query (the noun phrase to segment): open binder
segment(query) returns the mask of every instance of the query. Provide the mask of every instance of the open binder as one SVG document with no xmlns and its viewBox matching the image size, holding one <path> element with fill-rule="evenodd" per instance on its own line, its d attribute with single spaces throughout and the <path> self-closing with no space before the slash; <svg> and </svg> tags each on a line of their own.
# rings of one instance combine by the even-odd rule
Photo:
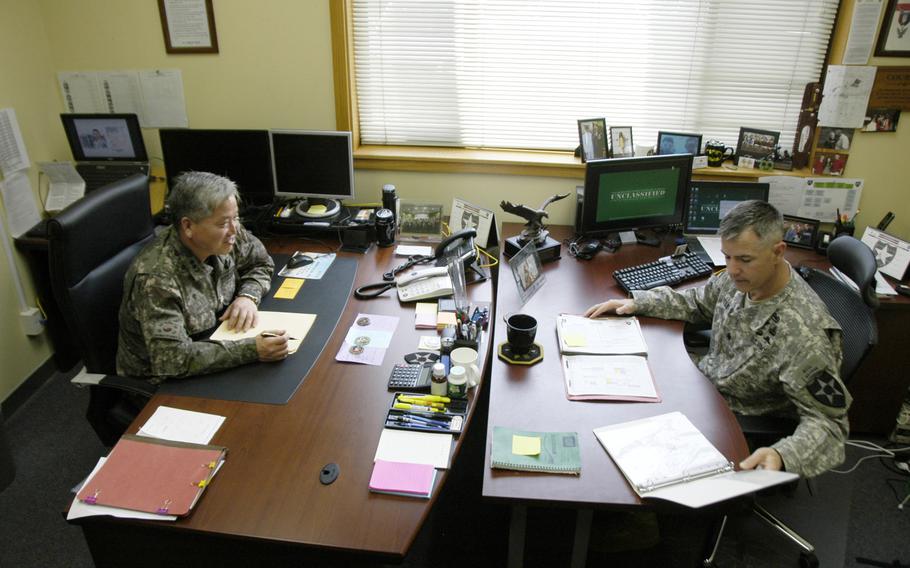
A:
<svg viewBox="0 0 910 568">
<path fill-rule="evenodd" d="M 194 444 L 125 434 L 116 444 L 105 463 L 93 478 L 85 484 L 78 494 L 77 499 L 88 504 L 95 504 L 165 515 L 184 516 L 188 514 L 212 479 L 219 465 L 225 458 L 227 449 L 221 446 Z"/>
</svg>

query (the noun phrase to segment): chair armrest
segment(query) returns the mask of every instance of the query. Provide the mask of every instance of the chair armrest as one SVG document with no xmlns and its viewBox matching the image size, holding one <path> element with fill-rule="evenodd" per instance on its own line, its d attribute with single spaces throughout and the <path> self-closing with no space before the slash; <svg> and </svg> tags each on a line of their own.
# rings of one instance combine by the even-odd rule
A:
<svg viewBox="0 0 910 568">
<path fill-rule="evenodd" d="M 114 375 L 107 375 L 95 373 L 88 373 L 84 368 L 70 381 L 78 386 L 101 386 L 116 389 L 150 398 L 154 395 L 157 390 L 157 386 L 151 384 L 145 380 L 137 378 Z"/>
</svg>

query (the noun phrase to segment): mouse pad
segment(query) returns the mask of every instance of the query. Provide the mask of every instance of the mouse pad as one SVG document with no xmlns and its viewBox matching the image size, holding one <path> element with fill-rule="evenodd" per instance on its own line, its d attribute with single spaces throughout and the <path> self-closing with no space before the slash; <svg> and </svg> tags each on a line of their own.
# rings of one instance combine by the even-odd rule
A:
<svg viewBox="0 0 910 568">
<path fill-rule="evenodd" d="M 317 314 L 315 322 L 297 352 L 280 363 L 254 363 L 208 375 L 163 382 L 158 389 L 160 393 L 225 400 L 271 404 L 286 404 L 306 378 L 307 374 L 331 336 L 351 294 L 357 268 L 357 258 L 337 257 L 321 279 L 307 281 L 294 300 L 277 300 L 272 297 L 285 278 L 278 276 L 273 277 L 271 289 L 261 302 L 261 310 L 282 311 Z M 272 255 L 276 266 L 283 266 L 289 260 L 289 255 Z"/>
</svg>

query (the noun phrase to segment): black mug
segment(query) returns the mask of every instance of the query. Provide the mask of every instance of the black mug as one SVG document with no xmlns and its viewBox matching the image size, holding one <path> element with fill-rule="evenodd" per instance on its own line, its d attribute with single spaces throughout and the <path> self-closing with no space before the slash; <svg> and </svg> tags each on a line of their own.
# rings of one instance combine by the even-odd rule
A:
<svg viewBox="0 0 910 568">
<path fill-rule="evenodd" d="M 722 142 L 715 140 L 711 140 L 705 143 L 705 153 L 709 167 L 720 167 L 725 159 L 733 157 L 735 151 L 734 148 L 725 146 Z"/>
<path fill-rule="evenodd" d="M 375 214 L 375 223 L 377 243 L 380 247 L 385 247 L 392 246 L 395 241 L 395 237 L 396 227 L 393 213 L 390 209 L 381 208 Z"/>
<path fill-rule="evenodd" d="M 512 353 L 519 355 L 527 354 L 534 342 L 537 328 L 537 320 L 532 316 L 525 314 L 513 314 L 508 316 L 505 321 L 507 326 L 507 340 L 512 349 Z"/>
</svg>

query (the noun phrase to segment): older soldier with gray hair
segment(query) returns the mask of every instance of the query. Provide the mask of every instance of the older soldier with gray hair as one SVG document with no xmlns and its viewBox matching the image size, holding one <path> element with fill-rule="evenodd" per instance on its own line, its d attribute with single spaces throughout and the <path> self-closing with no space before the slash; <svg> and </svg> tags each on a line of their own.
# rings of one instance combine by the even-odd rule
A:
<svg viewBox="0 0 910 568">
<path fill-rule="evenodd" d="M 203 374 L 256 361 L 276 361 L 284 359 L 288 352 L 286 332 L 275 329 L 274 337 L 259 336 L 235 341 L 211 341 L 202 338 L 221 321 L 227 321 L 230 327 L 245 331 L 257 324 L 259 300 L 268 291 L 274 266 L 262 243 L 240 225 L 238 215 L 238 191 L 233 181 L 211 173 L 189 172 L 179 176 L 167 199 L 172 225 L 141 251 L 124 277 L 124 295 L 119 314 L 120 328 L 117 357 L 117 372 L 122 375 L 144 377 L 157 384 L 167 379 Z"/>
<path fill-rule="evenodd" d="M 712 341 L 708 353 L 697 362 L 700 369 L 710 379 L 734 411 L 744 415 L 772 415 L 799 418 L 795 432 L 768 447 L 760 447 L 739 464 L 742 469 L 764 468 L 790 471 L 805 476 L 815 476 L 844 461 L 844 442 L 848 434 L 847 412 L 851 399 L 839 376 L 841 360 L 841 330 L 821 300 L 784 259 L 783 225 L 780 213 L 769 203 L 749 200 L 734 207 L 720 225 L 721 249 L 727 261 L 727 271 L 713 275 L 703 287 L 677 291 L 665 287 L 633 292 L 633 299 L 610 300 L 588 308 L 587 317 L 596 317 L 606 313 L 629 314 L 712 323 Z"/>
</svg>

